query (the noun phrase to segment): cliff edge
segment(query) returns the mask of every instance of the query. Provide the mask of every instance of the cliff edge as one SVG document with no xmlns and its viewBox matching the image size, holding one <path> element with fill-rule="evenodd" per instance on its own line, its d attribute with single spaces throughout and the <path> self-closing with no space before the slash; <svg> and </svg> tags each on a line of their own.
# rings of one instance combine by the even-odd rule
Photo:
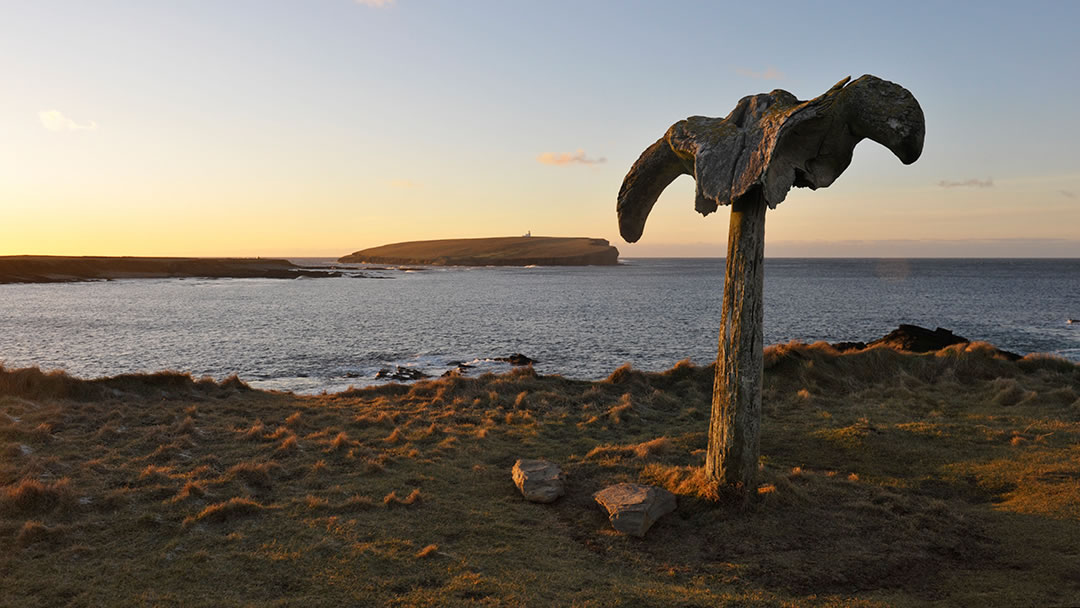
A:
<svg viewBox="0 0 1080 608">
<path fill-rule="evenodd" d="M 475 266 L 582 265 L 616 265 L 619 251 L 605 239 L 577 237 L 540 237 L 526 236 L 418 241 L 390 244 L 358 251 L 340 258 L 338 262 L 351 263 Z"/>
</svg>

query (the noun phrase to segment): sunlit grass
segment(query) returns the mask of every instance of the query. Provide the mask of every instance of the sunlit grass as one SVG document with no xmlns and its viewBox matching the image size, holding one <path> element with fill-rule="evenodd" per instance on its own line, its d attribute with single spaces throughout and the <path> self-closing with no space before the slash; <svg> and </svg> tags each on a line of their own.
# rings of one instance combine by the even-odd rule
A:
<svg viewBox="0 0 1080 608">
<path fill-rule="evenodd" d="M 933 602 L 967 605 L 1068 605 L 1080 597 L 1074 573 L 1080 569 L 1080 372 L 1075 364 L 1045 355 L 1008 362 L 986 345 L 955 346 L 935 354 L 914 355 L 881 348 L 842 355 L 823 345 L 790 344 L 766 349 L 761 469 L 756 487 L 739 494 L 714 485 L 702 475 L 713 370 L 684 362 L 659 375 L 621 367 L 600 383 L 539 376 L 524 368 L 501 376 L 457 377 L 312 397 L 252 391 L 235 379 L 221 383 L 170 373 L 84 381 L 56 373 L 0 369 L 0 580 L 4 601 L 21 606 L 88 605 L 367 605 L 918 606 Z M 680 506 L 639 540 L 616 535 L 590 495 L 608 484 L 626 481 L 660 485 L 677 494 Z M 510 469 L 517 457 L 554 459 L 567 474 L 567 494 L 549 506 L 525 502 L 511 484 Z"/>
</svg>

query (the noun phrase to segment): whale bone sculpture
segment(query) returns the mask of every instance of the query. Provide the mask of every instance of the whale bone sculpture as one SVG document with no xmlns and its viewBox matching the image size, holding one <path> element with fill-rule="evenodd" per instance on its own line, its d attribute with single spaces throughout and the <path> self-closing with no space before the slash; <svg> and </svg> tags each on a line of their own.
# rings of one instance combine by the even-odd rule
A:
<svg viewBox="0 0 1080 608">
<path fill-rule="evenodd" d="M 903 87 L 869 74 L 852 81 L 846 78 L 815 99 L 801 102 L 784 89 L 742 98 L 725 119 L 694 116 L 678 122 L 644 152 L 627 173 L 618 196 L 617 213 L 621 236 L 631 244 L 641 238 L 648 215 L 662 191 L 681 174 L 693 175 L 696 182 L 696 210 L 706 216 L 722 205 L 731 205 L 721 327 L 705 468 L 708 478 L 727 485 L 750 487 L 758 467 L 763 360 L 762 354 L 764 223 L 766 207 L 775 209 L 792 187 L 827 188 L 850 164 L 854 147 L 866 137 L 889 148 L 904 164 L 911 164 L 921 156 L 925 131 L 924 115 L 914 96 Z"/>
</svg>

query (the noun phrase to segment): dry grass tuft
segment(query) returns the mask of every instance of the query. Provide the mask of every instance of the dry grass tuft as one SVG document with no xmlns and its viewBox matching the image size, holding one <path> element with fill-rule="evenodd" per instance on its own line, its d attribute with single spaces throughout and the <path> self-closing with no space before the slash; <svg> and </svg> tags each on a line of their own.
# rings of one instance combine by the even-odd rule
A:
<svg viewBox="0 0 1080 608">
<path fill-rule="evenodd" d="M 665 454 L 670 453 L 674 446 L 671 440 L 665 436 L 635 444 L 623 445 L 604 445 L 593 448 L 585 456 L 585 460 L 594 459 L 612 461 L 616 461 L 626 458 L 636 458 L 642 460 L 659 457 Z"/>
<path fill-rule="evenodd" d="M 382 440 L 387 443 L 394 444 L 399 442 L 403 440 L 403 433 L 400 427 L 396 427 L 388 436 Z"/>
<path fill-rule="evenodd" d="M 161 483 L 167 482 L 172 479 L 172 466 L 162 466 L 153 464 L 149 464 L 139 473 L 139 480 Z"/>
<path fill-rule="evenodd" d="M 328 499 L 309 494 L 303 498 L 303 503 L 306 509 L 313 510 L 326 509 L 330 507 L 330 504 Z"/>
<path fill-rule="evenodd" d="M 241 380 L 237 374 L 232 374 L 224 379 L 220 384 L 222 388 L 237 392 L 243 392 L 252 390 L 248 384 Z"/>
<path fill-rule="evenodd" d="M 437 544 L 429 544 L 418 551 L 415 556 L 416 558 L 421 559 L 431 557 L 437 554 L 439 548 Z"/>
<path fill-rule="evenodd" d="M 59 509 L 67 509 L 75 504 L 75 496 L 71 487 L 70 479 L 62 478 L 54 482 L 44 482 L 34 479 L 26 478 L 18 483 L 0 489 L 0 517 L 11 518 L 25 516 L 44 515 Z"/>
<path fill-rule="evenodd" d="M 614 370 L 603 382 L 610 384 L 621 385 L 633 383 L 637 383 L 641 384 L 647 381 L 645 373 L 634 369 L 628 362 Z"/>
<path fill-rule="evenodd" d="M 391 507 L 395 505 L 405 505 L 407 506 L 417 504 L 421 499 L 421 494 L 419 488 L 413 490 L 404 498 L 399 497 L 395 491 L 392 491 L 384 497 L 383 501 L 386 506 Z"/>
<path fill-rule="evenodd" d="M 355 416 L 353 420 L 356 423 L 365 426 L 392 425 L 396 423 L 395 416 L 385 411 L 380 411 L 370 414 L 363 414 Z"/>
<path fill-rule="evenodd" d="M 254 440 L 261 439 L 265 433 L 266 427 L 262 421 L 257 418 L 250 427 L 235 430 L 245 439 Z"/>
<path fill-rule="evenodd" d="M 347 499 L 337 507 L 338 511 L 348 512 L 355 511 L 361 511 L 370 509 L 376 507 L 376 502 L 369 497 L 357 494 Z"/>
<path fill-rule="evenodd" d="M 991 386 L 995 391 L 992 401 L 995 405 L 1008 406 L 1017 405 L 1029 401 L 1035 397 L 1036 393 L 1026 390 L 1013 378 L 999 378 L 992 381 Z"/>
<path fill-rule="evenodd" d="M 641 459 L 646 459 L 660 456 L 671 452 L 674 446 L 670 439 L 666 437 L 660 437 L 658 438 L 640 443 L 633 447 L 634 454 Z"/>
<path fill-rule="evenodd" d="M 239 480 L 251 488 L 259 490 L 268 490 L 272 488 L 275 476 L 280 475 L 284 469 L 280 464 L 270 461 L 264 462 L 243 462 L 229 468 L 226 473 L 226 478 Z"/>
<path fill-rule="evenodd" d="M 1055 373 L 1075 376 L 1080 368 L 1080 364 L 1075 363 L 1058 355 L 1039 353 L 1034 353 L 1024 357 L 1017 363 L 1022 370 L 1029 371 L 1045 371 Z"/>
<path fill-rule="evenodd" d="M 346 433 L 343 431 L 337 434 L 330 442 L 326 451 L 329 452 L 337 452 L 359 444 L 357 443 L 359 442 L 351 441 Z"/>
<path fill-rule="evenodd" d="M 234 497 L 226 501 L 208 506 L 196 515 L 186 518 L 183 523 L 185 527 L 197 522 L 221 523 L 240 518 L 256 515 L 268 509 L 263 505 L 248 498 Z"/>
<path fill-rule="evenodd" d="M 369 474 L 380 473 L 384 471 L 385 467 L 383 463 L 376 459 L 368 458 L 364 458 L 362 464 L 364 472 Z"/>
<path fill-rule="evenodd" d="M 673 466 L 658 464 L 648 464 L 642 469 L 641 474 L 642 479 L 654 484 L 658 485 L 679 496 L 686 496 L 714 502 L 721 500 L 721 489 L 718 484 L 706 478 L 703 467 Z"/>
<path fill-rule="evenodd" d="M 634 408 L 631 395 L 629 393 L 625 393 L 617 404 L 608 409 L 606 414 L 612 423 L 616 424 L 620 424 L 634 414 Z"/>
<path fill-rule="evenodd" d="M 181 489 L 171 500 L 171 502 L 181 502 L 190 499 L 198 499 L 204 497 L 207 493 L 204 487 L 196 481 L 190 480 L 189 479 Z"/>
<path fill-rule="evenodd" d="M 189 415 L 185 417 L 182 421 L 178 422 L 174 430 L 177 434 L 183 434 L 190 433 L 195 431 L 195 419 Z"/>
<path fill-rule="evenodd" d="M 296 435 L 288 435 L 279 445 L 275 451 L 278 454 L 287 454 L 295 452 L 299 447 L 298 439 Z"/>
<path fill-rule="evenodd" d="M 43 543 L 48 543 L 52 545 L 60 545 L 65 539 L 69 527 L 62 524 L 57 524 L 52 526 L 48 526 L 41 521 L 33 520 L 26 520 L 18 530 L 15 537 L 15 542 L 18 547 L 27 547 L 34 544 Z"/>
<path fill-rule="evenodd" d="M 285 426 L 279 426 L 271 432 L 263 435 L 263 438 L 269 440 L 276 440 L 295 435 L 292 430 Z"/>
</svg>

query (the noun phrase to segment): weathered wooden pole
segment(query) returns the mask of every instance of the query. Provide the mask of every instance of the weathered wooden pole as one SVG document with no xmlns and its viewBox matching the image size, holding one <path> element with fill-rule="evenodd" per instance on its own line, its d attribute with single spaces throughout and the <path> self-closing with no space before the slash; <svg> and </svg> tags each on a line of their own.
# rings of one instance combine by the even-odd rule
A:
<svg viewBox="0 0 1080 608">
<path fill-rule="evenodd" d="M 756 475 L 760 450 L 760 424 L 763 365 L 763 294 L 764 228 L 767 205 L 759 195 L 743 197 L 733 204 L 730 219 L 719 345 L 715 371 L 705 470 L 707 476 L 724 484 L 750 486 Z"/>
<path fill-rule="evenodd" d="M 849 166 L 855 144 L 867 137 L 887 147 L 906 165 L 920 157 L 925 131 L 923 111 L 913 96 L 903 87 L 868 74 L 854 81 L 845 78 L 816 99 L 801 101 L 782 89 L 742 98 L 731 113 L 724 119 L 694 116 L 678 122 L 643 152 L 625 177 L 618 196 L 617 211 L 621 236 L 631 244 L 641 237 L 645 222 L 660 193 L 681 174 L 693 175 L 697 185 L 695 209 L 706 216 L 722 205 L 732 205 L 718 356 L 716 367 L 705 469 L 709 479 L 750 490 L 755 479 L 759 460 L 763 370 L 763 277 L 765 211 L 783 201 L 791 187 L 827 188 Z"/>
</svg>

